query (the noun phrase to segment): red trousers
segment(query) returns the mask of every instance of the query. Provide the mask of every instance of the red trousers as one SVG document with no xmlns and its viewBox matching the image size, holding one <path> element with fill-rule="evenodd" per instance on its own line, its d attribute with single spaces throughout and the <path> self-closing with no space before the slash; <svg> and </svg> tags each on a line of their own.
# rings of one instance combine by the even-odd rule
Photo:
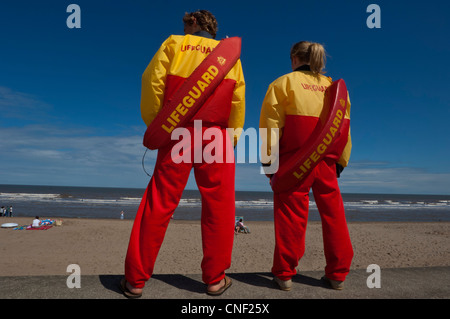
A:
<svg viewBox="0 0 450 319">
<path fill-rule="evenodd" d="M 201 223 L 203 258 L 201 264 L 203 281 L 207 284 L 215 284 L 224 278 L 226 269 L 230 268 L 234 235 L 235 201 L 234 185 L 235 181 L 235 168 L 234 159 L 232 163 L 220 162 L 207 163 L 204 159 L 198 163 L 194 163 L 194 150 L 192 149 L 190 163 L 183 162 L 175 163 L 172 159 L 172 144 L 159 149 L 153 175 L 150 181 L 140 204 L 133 226 L 125 262 L 125 277 L 130 284 L 137 288 L 142 288 L 147 280 L 152 276 L 155 262 L 171 217 L 178 204 L 189 177 L 190 172 L 193 167 L 196 182 L 202 198 L 202 210 Z M 233 152 L 233 147 L 226 140 L 228 136 L 225 129 L 220 129 L 223 136 L 223 151 Z M 202 142 L 201 151 L 212 141 L 207 140 Z M 193 142 L 193 128 L 189 128 Z"/>
<path fill-rule="evenodd" d="M 272 274 L 283 280 L 287 280 L 296 274 L 296 268 L 305 251 L 305 235 L 308 217 L 309 199 L 309 191 L 311 187 L 321 217 L 324 249 L 326 262 L 325 273 L 329 279 L 344 281 L 349 272 L 351 261 L 353 257 L 353 252 L 345 216 L 344 207 L 336 176 L 335 162 L 325 159 L 317 165 L 301 184 L 292 190 L 274 195 L 275 248 Z"/>
</svg>

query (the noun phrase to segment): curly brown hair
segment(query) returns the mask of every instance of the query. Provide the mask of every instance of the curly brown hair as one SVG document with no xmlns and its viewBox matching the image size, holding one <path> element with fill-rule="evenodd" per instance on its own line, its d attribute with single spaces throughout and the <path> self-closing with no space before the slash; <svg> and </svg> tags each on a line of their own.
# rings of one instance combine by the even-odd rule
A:
<svg viewBox="0 0 450 319">
<path fill-rule="evenodd" d="M 186 12 L 183 18 L 183 23 L 188 25 L 192 25 L 196 20 L 198 26 L 203 30 L 211 34 L 215 40 L 218 28 L 218 24 L 216 19 L 214 15 L 210 12 L 206 10 L 199 10 L 194 12 L 188 13 Z"/>
</svg>

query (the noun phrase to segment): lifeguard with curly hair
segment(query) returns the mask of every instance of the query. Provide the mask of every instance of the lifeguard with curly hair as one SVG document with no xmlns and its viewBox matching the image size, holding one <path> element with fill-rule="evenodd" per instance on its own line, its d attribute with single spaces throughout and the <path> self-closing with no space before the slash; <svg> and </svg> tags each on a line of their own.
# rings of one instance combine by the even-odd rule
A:
<svg viewBox="0 0 450 319">
<path fill-rule="evenodd" d="M 125 277 L 120 284 L 125 296 L 132 298 L 140 297 L 144 286 L 153 273 L 155 262 L 161 246 L 170 220 L 180 200 L 192 169 L 202 198 L 202 212 L 201 223 L 203 258 L 201 264 L 203 280 L 207 286 L 207 293 L 211 295 L 221 295 L 231 284 L 231 279 L 225 275 L 225 270 L 230 268 L 234 234 L 235 202 L 235 169 L 233 144 L 228 136 L 226 128 L 243 129 L 245 112 L 245 84 L 241 63 L 239 59 L 231 65 L 229 71 L 193 117 L 183 128 L 194 137 L 195 121 L 202 121 L 202 131 L 212 128 L 221 132 L 222 139 L 214 142 L 223 144 L 223 154 L 232 154 L 233 161 L 214 161 L 198 160 L 182 161 L 174 160 L 172 150 L 178 141 L 174 140 L 158 148 L 158 155 L 153 174 L 139 207 L 132 230 L 125 263 Z M 185 14 L 183 19 L 185 35 L 171 35 L 161 46 L 142 75 L 141 103 L 141 114 L 146 125 L 150 126 L 161 111 L 220 42 L 215 39 L 217 31 L 217 21 L 209 11 L 202 10 Z M 187 106 L 180 105 L 176 117 L 167 119 L 175 125 L 181 114 L 185 114 Z M 200 89 L 189 93 L 196 97 L 200 95 L 205 87 L 209 83 L 207 78 Z M 200 146 L 202 152 L 210 141 L 205 139 Z M 194 140 L 188 140 L 194 145 Z"/>
</svg>

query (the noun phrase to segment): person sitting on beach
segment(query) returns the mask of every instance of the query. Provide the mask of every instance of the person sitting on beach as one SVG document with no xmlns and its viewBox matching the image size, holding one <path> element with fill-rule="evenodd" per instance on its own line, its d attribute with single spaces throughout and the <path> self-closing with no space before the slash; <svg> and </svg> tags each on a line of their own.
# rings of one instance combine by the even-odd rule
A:
<svg viewBox="0 0 450 319">
<path fill-rule="evenodd" d="M 36 228 L 40 227 L 41 222 L 39 218 L 39 216 L 36 216 L 34 220 L 33 221 L 31 226 L 34 228 Z"/>
<path fill-rule="evenodd" d="M 235 232 L 236 234 L 240 232 L 241 230 L 245 233 L 250 233 L 248 227 L 247 227 L 243 224 L 243 220 L 242 218 L 236 223 Z"/>
</svg>

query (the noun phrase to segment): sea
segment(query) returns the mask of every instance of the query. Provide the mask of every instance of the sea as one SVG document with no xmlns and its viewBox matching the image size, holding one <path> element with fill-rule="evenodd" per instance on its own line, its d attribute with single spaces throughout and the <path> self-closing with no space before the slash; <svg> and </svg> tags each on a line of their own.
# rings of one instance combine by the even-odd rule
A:
<svg viewBox="0 0 450 319">
<path fill-rule="evenodd" d="M 45 186 L 10 185 L 0 185 L 0 206 L 13 206 L 13 216 L 20 217 L 63 218 L 80 218 L 119 219 L 123 210 L 125 219 L 134 219 L 140 202 L 145 190 L 137 188 L 109 188 L 87 187 Z M 450 222 L 450 195 L 376 194 L 347 194 L 342 194 L 348 222 Z M 242 217 L 246 221 L 273 221 L 273 196 L 272 192 L 236 191 L 236 216 Z M 173 215 L 174 219 L 185 220 L 201 220 L 201 197 L 198 190 L 185 190 L 178 206 Z M 308 219 L 314 221 L 321 221 L 313 195 L 310 193 Z"/>
</svg>

